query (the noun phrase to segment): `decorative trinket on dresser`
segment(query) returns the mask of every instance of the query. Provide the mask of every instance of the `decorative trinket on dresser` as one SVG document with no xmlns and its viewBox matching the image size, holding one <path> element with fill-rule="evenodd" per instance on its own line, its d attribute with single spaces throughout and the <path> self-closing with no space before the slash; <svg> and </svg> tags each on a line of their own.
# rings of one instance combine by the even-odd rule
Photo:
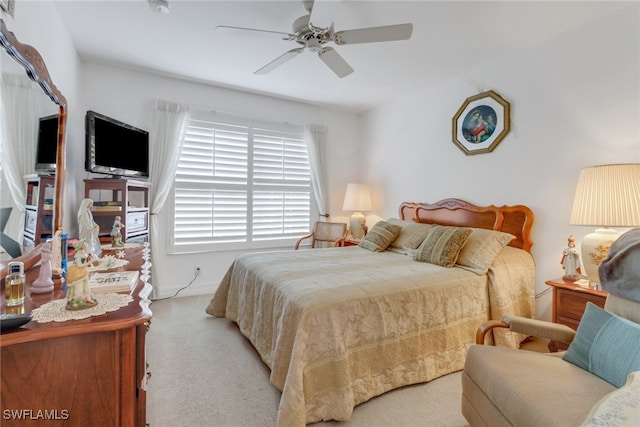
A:
<svg viewBox="0 0 640 427">
<path fill-rule="evenodd" d="M 565 271 L 563 278 L 570 279 L 578 279 L 582 277 L 580 267 L 580 262 L 578 250 L 575 247 L 575 239 L 573 235 L 568 236 L 568 247 L 563 250 L 563 255 L 561 259 L 561 263 Z"/>
<path fill-rule="evenodd" d="M 93 307 L 97 305 L 97 301 L 92 297 L 89 282 L 89 266 L 93 257 L 88 251 L 88 243 L 83 240 L 79 240 L 73 244 L 75 250 L 74 261 L 68 268 L 67 276 L 66 307 L 67 310 L 80 310 Z"/>
<path fill-rule="evenodd" d="M 112 247 L 124 247 L 121 229 L 125 227 L 121 220 L 121 216 L 115 216 L 115 218 L 110 235 L 111 235 L 111 239 Z"/>
<path fill-rule="evenodd" d="M 100 226 L 94 221 L 92 212 L 93 206 L 93 200 L 86 198 L 82 200 L 77 216 L 79 232 L 79 240 L 84 240 L 87 245 L 87 250 L 94 258 L 99 258 L 101 254 L 101 248 L 99 238 Z"/>
<path fill-rule="evenodd" d="M 54 283 L 52 277 L 52 265 L 51 261 L 52 255 L 52 246 L 51 241 L 43 244 L 41 252 L 41 263 L 38 278 L 31 284 L 31 293 L 45 293 L 53 291 L 54 287 Z"/>
<path fill-rule="evenodd" d="M 62 259 L 63 255 L 62 240 L 61 236 L 63 232 L 63 229 L 58 229 L 51 240 L 51 256 L 50 260 L 52 268 L 52 277 L 58 277 L 62 276 L 63 269 L 62 266 Z"/>
</svg>

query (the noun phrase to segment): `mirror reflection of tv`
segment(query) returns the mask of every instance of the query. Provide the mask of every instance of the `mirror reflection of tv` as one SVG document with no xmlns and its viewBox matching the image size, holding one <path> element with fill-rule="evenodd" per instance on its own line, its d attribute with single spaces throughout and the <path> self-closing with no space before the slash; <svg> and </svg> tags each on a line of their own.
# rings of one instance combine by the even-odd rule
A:
<svg viewBox="0 0 640 427">
<path fill-rule="evenodd" d="M 37 138 L 36 155 L 35 171 L 40 174 L 54 174 L 56 169 L 59 114 L 39 118 Z"/>
<path fill-rule="evenodd" d="M 85 169 L 90 172 L 110 175 L 114 177 L 126 177 L 149 178 L 149 135 L 148 131 L 143 130 L 115 119 L 93 111 L 87 111 L 85 118 Z"/>
</svg>

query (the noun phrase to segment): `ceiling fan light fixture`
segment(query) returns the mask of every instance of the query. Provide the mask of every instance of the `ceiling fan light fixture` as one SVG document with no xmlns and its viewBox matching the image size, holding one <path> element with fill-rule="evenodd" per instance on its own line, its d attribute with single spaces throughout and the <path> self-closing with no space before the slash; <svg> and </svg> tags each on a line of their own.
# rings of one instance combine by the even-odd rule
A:
<svg viewBox="0 0 640 427">
<path fill-rule="evenodd" d="M 409 23 L 345 30 L 335 32 L 333 18 L 339 1 L 302 0 L 307 14 L 294 20 L 292 27 L 292 33 L 283 33 L 274 31 L 251 28 L 222 26 L 215 27 L 231 28 L 269 33 L 277 33 L 285 35 L 283 40 L 295 42 L 302 47 L 290 50 L 256 71 L 253 74 L 266 74 L 298 55 L 305 49 L 318 54 L 319 59 L 332 70 L 338 77 L 343 78 L 353 73 L 354 69 L 342 58 L 336 50 L 326 44 L 332 42 L 338 45 L 347 45 L 368 43 L 407 40 L 412 36 L 413 24 Z M 160 0 L 148 0 L 151 2 Z"/>
<path fill-rule="evenodd" d="M 148 0 L 149 6 L 154 12 L 158 13 L 167 14 L 170 12 L 169 1 L 167 0 Z"/>
</svg>

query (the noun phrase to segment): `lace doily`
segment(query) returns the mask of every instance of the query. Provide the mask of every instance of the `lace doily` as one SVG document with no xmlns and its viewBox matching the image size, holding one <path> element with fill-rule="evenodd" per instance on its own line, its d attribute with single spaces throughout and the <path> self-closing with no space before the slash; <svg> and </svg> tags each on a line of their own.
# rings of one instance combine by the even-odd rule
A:
<svg viewBox="0 0 640 427">
<path fill-rule="evenodd" d="M 61 322 L 69 320 L 77 320 L 84 319 L 89 317 L 102 315 L 108 312 L 115 311 L 129 304 L 133 299 L 132 295 L 126 294 L 108 293 L 95 296 L 93 297 L 99 304 L 95 306 L 87 309 L 74 311 L 66 310 L 66 299 L 61 299 L 52 301 L 32 311 L 32 320 L 39 323 L 54 322 Z"/>
</svg>

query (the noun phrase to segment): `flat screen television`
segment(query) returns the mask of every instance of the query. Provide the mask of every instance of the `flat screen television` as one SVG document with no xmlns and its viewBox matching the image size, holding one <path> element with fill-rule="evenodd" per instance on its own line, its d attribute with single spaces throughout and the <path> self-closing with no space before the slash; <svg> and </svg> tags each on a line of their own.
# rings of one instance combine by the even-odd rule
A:
<svg viewBox="0 0 640 427">
<path fill-rule="evenodd" d="M 85 169 L 90 172 L 117 176 L 147 178 L 149 174 L 149 132 L 93 111 L 87 111 L 85 118 Z"/>
<path fill-rule="evenodd" d="M 47 174 L 54 173 L 56 169 L 59 114 L 39 118 L 37 138 L 36 153 L 35 172 L 42 174 Z"/>
</svg>

